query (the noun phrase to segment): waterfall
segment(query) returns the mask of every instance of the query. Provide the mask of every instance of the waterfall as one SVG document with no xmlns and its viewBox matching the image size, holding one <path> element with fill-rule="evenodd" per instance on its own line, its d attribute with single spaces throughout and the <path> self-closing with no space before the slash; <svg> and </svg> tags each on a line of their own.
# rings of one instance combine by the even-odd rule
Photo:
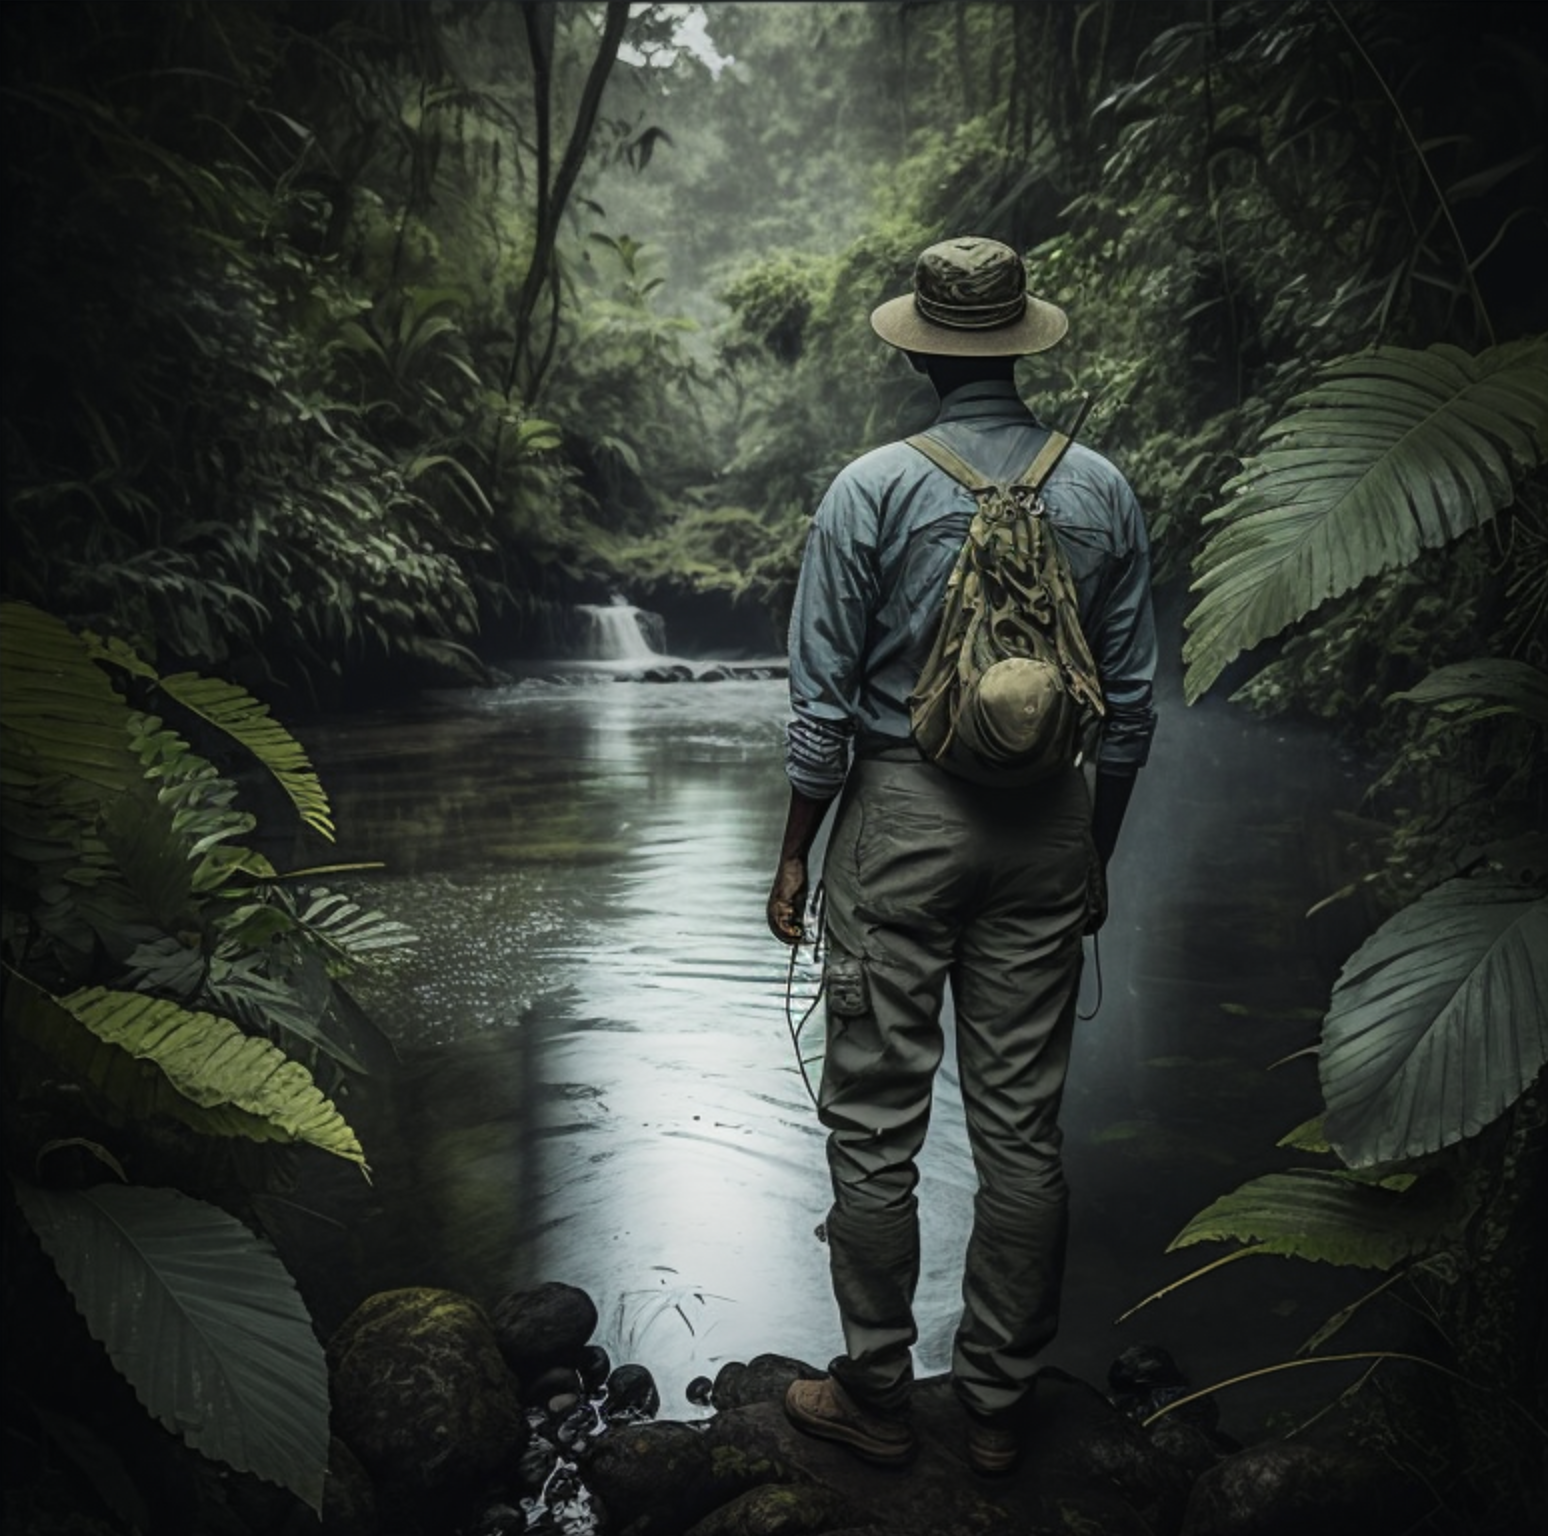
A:
<svg viewBox="0 0 1548 1536">
<path fill-rule="evenodd" d="M 634 662 L 651 661 L 664 655 L 665 637 L 664 624 L 659 615 L 638 608 L 616 596 L 609 604 L 582 604 L 576 609 L 582 620 L 581 638 L 584 657 L 589 660 Z"/>
</svg>

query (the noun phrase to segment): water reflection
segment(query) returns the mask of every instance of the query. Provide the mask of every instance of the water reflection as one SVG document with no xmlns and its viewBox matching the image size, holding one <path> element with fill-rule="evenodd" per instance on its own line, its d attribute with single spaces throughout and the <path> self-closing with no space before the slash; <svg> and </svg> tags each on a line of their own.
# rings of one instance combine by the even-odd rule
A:
<svg viewBox="0 0 1548 1536">
<path fill-rule="evenodd" d="M 445 1283 L 490 1300 L 511 1287 L 560 1278 L 587 1288 L 603 1312 L 601 1343 L 657 1373 L 667 1413 L 693 1417 L 682 1389 L 723 1362 L 774 1349 L 823 1362 L 839 1343 L 817 1226 L 829 1201 L 819 1132 L 792 1053 L 785 1020 L 786 954 L 764 930 L 761 908 L 786 796 L 780 761 L 785 685 L 775 681 L 537 683 L 424 699 L 398 713 L 310 732 L 306 739 L 335 801 L 343 857 L 386 860 L 363 894 L 423 936 L 361 994 L 403 1053 L 393 1090 L 363 1106 L 380 1204 L 356 1232 L 366 1283 Z M 1065 1113 L 1075 1218 L 1066 1327 L 1050 1359 L 1097 1382 L 1125 1342 L 1159 1336 L 1205 1381 L 1242 1368 L 1242 1336 L 1221 1331 L 1222 1311 L 1240 1310 L 1263 1348 L 1290 1350 L 1321 1318 L 1303 1268 L 1286 1277 L 1268 1266 L 1226 1298 L 1201 1288 L 1125 1330 L 1113 1318 L 1190 1263 L 1162 1259 L 1164 1244 L 1199 1206 L 1273 1158 L 1272 1140 L 1306 1114 L 1307 1079 L 1265 1074 L 1268 1063 L 1305 1043 L 1329 968 L 1299 916 L 1325 889 L 1306 831 L 1323 795 L 1341 792 L 1321 747 L 1205 710 L 1173 713 L 1138 795 L 1115 875 L 1115 914 L 1102 938 L 1102 1009 L 1080 1032 Z M 973 1181 L 949 1055 L 924 1160 L 920 1370 L 940 1370 L 947 1360 Z M 816 981 L 804 960 L 794 977 L 798 1009 Z"/>
</svg>

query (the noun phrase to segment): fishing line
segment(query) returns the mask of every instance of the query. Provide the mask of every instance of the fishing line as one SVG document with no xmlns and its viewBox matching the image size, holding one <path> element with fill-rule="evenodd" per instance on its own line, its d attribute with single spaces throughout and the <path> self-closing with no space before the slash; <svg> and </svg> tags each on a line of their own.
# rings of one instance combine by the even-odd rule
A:
<svg viewBox="0 0 1548 1536">
<path fill-rule="evenodd" d="M 1099 934 L 1093 932 L 1091 936 L 1092 946 L 1092 959 L 1096 982 L 1096 998 L 1090 1012 L 1080 1012 L 1077 1006 L 1077 1018 L 1082 1021 L 1088 1021 L 1095 1017 L 1101 1006 L 1103 999 L 1103 978 L 1100 959 Z"/>
<path fill-rule="evenodd" d="M 801 1079 L 814 1108 L 818 1106 L 817 1094 L 813 1087 L 801 1049 L 801 1033 L 814 1014 L 823 996 L 826 976 L 820 976 L 817 989 L 799 1020 L 795 1018 L 794 981 L 800 941 L 790 946 L 785 993 L 785 1017 Z M 809 925 L 803 927 L 803 934 L 810 928 L 815 934 L 812 943 L 812 964 L 820 964 L 824 946 L 824 926 L 822 912 L 825 892 L 823 884 L 819 882 L 810 907 Z"/>
</svg>

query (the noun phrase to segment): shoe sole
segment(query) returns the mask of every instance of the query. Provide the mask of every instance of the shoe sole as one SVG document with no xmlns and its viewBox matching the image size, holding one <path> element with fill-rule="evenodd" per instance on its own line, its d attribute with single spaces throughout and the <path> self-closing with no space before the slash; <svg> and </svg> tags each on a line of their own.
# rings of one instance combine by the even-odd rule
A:
<svg viewBox="0 0 1548 1536">
<path fill-rule="evenodd" d="M 840 1422 L 808 1415 L 786 1402 L 785 1409 L 787 1419 L 799 1429 L 819 1438 L 843 1445 L 863 1460 L 882 1466 L 894 1466 L 906 1463 L 912 1459 L 917 1447 L 912 1442 L 898 1448 L 880 1448 L 860 1431 Z"/>
</svg>

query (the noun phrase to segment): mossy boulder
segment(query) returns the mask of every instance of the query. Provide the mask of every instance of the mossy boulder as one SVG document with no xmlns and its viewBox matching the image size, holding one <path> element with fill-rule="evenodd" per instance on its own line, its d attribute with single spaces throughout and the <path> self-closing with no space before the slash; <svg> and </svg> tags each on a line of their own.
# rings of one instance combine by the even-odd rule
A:
<svg viewBox="0 0 1548 1536">
<path fill-rule="evenodd" d="M 452 1501 L 514 1468 L 529 1437 L 515 1381 L 502 1358 L 488 1317 L 475 1301 L 454 1291 L 415 1287 L 377 1293 L 367 1298 L 341 1325 L 326 1347 L 332 1380 L 334 1430 L 385 1492 L 416 1499 L 432 1495 Z"/>
<path fill-rule="evenodd" d="M 807 1480 L 773 1455 L 714 1445 L 703 1427 L 667 1421 L 645 1423 L 613 1431 L 595 1447 L 582 1468 L 582 1478 L 612 1520 L 608 1528 L 629 1536 L 683 1536 L 693 1525 L 755 1487 L 770 1483 L 792 1483 Z"/>
<path fill-rule="evenodd" d="M 716 1410 L 723 1411 L 757 1402 L 782 1403 L 788 1388 L 795 1380 L 815 1380 L 825 1376 L 825 1372 L 795 1358 L 777 1354 L 764 1353 L 746 1362 L 731 1361 L 722 1366 L 714 1379 L 711 1401 Z"/>
<path fill-rule="evenodd" d="M 822 1536 L 840 1529 L 856 1527 L 867 1519 L 867 1514 L 841 1493 L 817 1485 L 777 1483 L 761 1485 L 741 1494 L 693 1526 L 686 1536 Z"/>
<path fill-rule="evenodd" d="M 492 1320 L 498 1345 L 507 1364 L 524 1384 L 555 1366 L 578 1367 L 599 1320 L 596 1305 L 586 1291 L 563 1282 L 551 1281 L 503 1296 L 492 1309 Z"/>
<path fill-rule="evenodd" d="M 1417 1529 L 1432 1501 L 1417 1480 L 1389 1462 L 1358 1450 L 1292 1442 L 1266 1442 L 1238 1452 L 1203 1473 L 1194 1485 L 1180 1536 L 1306 1536 L 1377 1536 Z"/>
</svg>

